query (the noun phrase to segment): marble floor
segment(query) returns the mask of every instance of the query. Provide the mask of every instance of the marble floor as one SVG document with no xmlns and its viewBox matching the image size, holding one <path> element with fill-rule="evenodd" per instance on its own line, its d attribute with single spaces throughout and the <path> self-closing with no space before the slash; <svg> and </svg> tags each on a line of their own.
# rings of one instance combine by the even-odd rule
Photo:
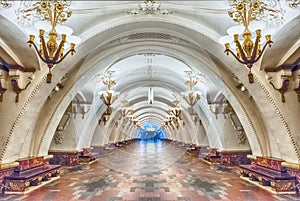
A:
<svg viewBox="0 0 300 201">
<path fill-rule="evenodd" d="M 89 165 L 85 165 L 64 169 L 61 178 L 34 191 L 26 195 L 21 196 L 13 195 L 4 195 L 0 196 L 0 200 L 11 201 L 19 200 L 22 201 L 94 201 L 210 201 L 218 200 L 239 201 L 269 201 L 300 200 L 300 197 L 295 195 L 275 195 L 270 193 L 239 178 L 237 173 L 237 169 L 222 168 L 217 166 L 210 166 L 204 163 L 197 157 L 176 144 L 164 142 L 135 142 L 124 147 L 112 150 L 98 159 L 96 163 Z"/>
</svg>

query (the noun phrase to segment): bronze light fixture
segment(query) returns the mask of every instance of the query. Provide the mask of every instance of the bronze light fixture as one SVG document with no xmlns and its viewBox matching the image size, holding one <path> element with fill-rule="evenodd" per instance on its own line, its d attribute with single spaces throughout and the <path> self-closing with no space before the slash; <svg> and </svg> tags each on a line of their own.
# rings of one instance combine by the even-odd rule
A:
<svg viewBox="0 0 300 201">
<path fill-rule="evenodd" d="M 229 36 L 224 36 L 220 38 L 220 42 L 225 44 L 225 52 L 227 55 L 232 54 L 236 60 L 245 65 L 249 70 L 248 77 L 249 83 L 253 83 L 254 81 L 253 75 L 251 71 L 253 64 L 259 60 L 264 52 L 267 46 L 271 47 L 272 42 L 270 34 L 265 35 L 266 41 L 261 49 L 261 27 L 257 28 L 255 32 L 255 41 L 252 41 L 253 32 L 249 28 L 251 22 L 254 23 L 253 21 L 258 21 L 265 17 L 266 18 L 269 16 L 277 16 L 276 12 L 279 13 L 282 11 L 270 8 L 267 4 L 259 0 L 228 0 L 232 10 L 228 12 L 229 15 L 234 21 L 243 25 L 244 29 L 241 33 L 237 33 L 237 27 L 233 27 L 227 31 L 229 32 L 233 32 L 233 40 L 236 46 L 236 53 L 230 49 L 230 43 L 232 40 Z"/>
<path fill-rule="evenodd" d="M 107 111 L 108 115 L 110 115 L 112 111 L 111 106 L 117 98 L 119 94 L 119 92 L 115 92 L 115 91 L 111 89 L 116 83 L 115 81 L 111 79 L 113 71 L 108 71 L 103 80 L 103 84 L 107 86 L 107 90 L 105 91 L 100 91 L 99 96 L 100 94 L 100 98 L 107 107 L 106 113 Z"/>
<path fill-rule="evenodd" d="M 63 61 L 69 53 L 75 53 L 75 44 L 78 44 L 80 42 L 80 38 L 76 36 L 72 35 L 73 30 L 67 26 L 57 25 L 66 22 L 69 17 L 71 17 L 72 12 L 69 9 L 70 1 L 64 0 L 42 0 L 33 4 L 31 8 L 26 10 L 21 10 L 18 12 L 27 13 L 42 21 L 40 23 L 36 23 L 39 31 L 40 44 L 38 48 L 34 41 L 35 37 L 35 34 L 30 34 L 28 43 L 29 47 L 33 46 L 41 60 L 46 63 L 49 69 L 46 82 L 51 83 L 52 76 L 51 69 L 57 64 Z M 70 47 L 68 51 L 64 53 L 64 47 L 67 42 L 70 43 Z M 62 38 L 58 45 L 57 39 Z M 46 31 L 48 36 L 46 37 L 45 36 Z M 47 37 L 49 37 L 48 41 Z"/>
<path fill-rule="evenodd" d="M 199 91 L 193 91 L 193 86 L 194 86 L 198 83 L 197 79 L 195 75 L 193 75 L 191 71 L 188 71 L 186 72 L 189 78 L 185 83 L 189 88 L 190 89 L 185 92 L 181 92 L 182 95 L 184 100 L 192 107 L 196 104 L 199 99 L 200 101 L 201 96 L 201 92 Z"/>
</svg>

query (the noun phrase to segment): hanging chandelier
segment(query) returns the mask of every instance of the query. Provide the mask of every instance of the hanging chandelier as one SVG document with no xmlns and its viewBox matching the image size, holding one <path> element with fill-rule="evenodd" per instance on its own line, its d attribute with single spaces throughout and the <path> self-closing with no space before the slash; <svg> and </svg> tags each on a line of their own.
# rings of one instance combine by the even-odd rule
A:
<svg viewBox="0 0 300 201">
<path fill-rule="evenodd" d="M 33 22 L 35 26 L 39 31 L 38 35 L 40 40 L 39 42 L 39 49 L 36 44 L 35 37 L 37 34 L 34 29 L 27 29 L 30 33 L 28 42 L 29 47 L 33 46 L 41 60 L 46 63 L 49 69 L 46 82 L 51 83 L 52 76 L 51 71 L 54 66 L 64 60 L 66 56 L 70 53 L 73 55 L 75 52 L 75 44 L 78 44 L 80 42 L 80 38 L 76 36 L 72 35 L 73 30 L 69 27 L 61 25 L 57 25 L 66 22 L 68 18 L 70 18 L 72 13 L 69 9 L 70 1 L 64 0 L 42 0 L 35 3 L 31 3 L 29 8 L 19 9 L 17 10 L 19 14 L 24 17 L 30 16 L 36 20 L 41 20 Z M 66 44 L 70 46 L 67 52 L 64 51 Z M 60 38 L 60 42 L 56 41 Z"/>
<path fill-rule="evenodd" d="M 129 107 L 127 107 L 128 103 L 128 101 L 126 100 L 121 100 L 121 102 L 123 105 L 123 107 L 121 107 L 120 112 L 121 116 L 124 118 L 129 115 L 132 115 L 134 112 L 134 110 Z"/>
<path fill-rule="evenodd" d="M 228 13 L 231 18 L 236 22 L 244 26 L 234 26 L 227 30 L 228 34 L 234 36 L 225 36 L 221 37 L 219 41 L 223 44 L 225 44 L 225 52 L 227 55 L 232 54 L 236 60 L 245 65 L 249 70 L 248 77 L 249 83 L 253 83 L 254 81 L 253 75 L 251 71 L 253 64 L 259 60 L 264 52 L 267 46 L 271 47 L 272 42 L 270 33 L 265 35 L 266 42 L 261 49 L 261 36 L 262 38 L 261 30 L 265 25 L 261 20 L 266 19 L 264 20 L 272 21 L 273 20 L 277 25 L 283 17 L 283 11 L 278 3 L 277 7 L 272 6 L 272 4 L 258 0 L 229 0 L 229 2 L 231 9 Z M 230 48 L 230 43 L 232 42 L 232 38 L 236 46 L 236 54 Z M 253 36 L 255 36 L 255 41 L 251 41 Z M 255 34 L 250 30 L 256 29 Z"/>
<path fill-rule="evenodd" d="M 108 87 L 106 91 L 101 91 L 99 92 L 100 98 L 107 107 L 107 110 L 111 109 L 111 106 L 117 98 L 119 94 L 119 92 L 115 92 L 115 91 L 111 89 L 116 83 L 115 81 L 111 79 L 113 71 L 108 71 L 107 75 L 103 78 L 103 84 Z"/>
<path fill-rule="evenodd" d="M 177 97 L 175 101 L 173 101 L 173 102 L 175 106 L 176 107 L 174 107 L 166 112 L 169 114 L 170 115 L 174 115 L 176 119 L 180 118 L 181 112 L 182 110 L 179 106 L 180 100 L 178 100 Z"/>
<path fill-rule="evenodd" d="M 187 71 L 189 72 L 186 72 L 189 78 L 185 83 L 189 88 L 190 89 L 185 92 L 181 92 L 182 95 L 184 100 L 192 107 L 196 104 L 199 99 L 200 101 L 201 96 L 201 92 L 199 91 L 193 91 L 193 86 L 194 86 L 198 83 L 197 79 L 195 75 L 193 75 L 191 71 Z"/>
</svg>

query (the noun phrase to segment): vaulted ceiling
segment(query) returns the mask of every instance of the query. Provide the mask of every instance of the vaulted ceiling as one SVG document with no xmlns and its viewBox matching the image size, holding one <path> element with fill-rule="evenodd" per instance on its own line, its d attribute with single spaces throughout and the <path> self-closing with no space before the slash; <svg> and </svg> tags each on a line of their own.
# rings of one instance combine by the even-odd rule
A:
<svg viewBox="0 0 300 201">
<path fill-rule="evenodd" d="M 268 49 L 253 69 L 256 79 L 254 84 L 248 84 L 247 70 L 231 56 L 224 55 L 224 46 L 217 41 L 221 36 L 226 35 L 226 30 L 235 24 L 228 14 L 229 5 L 227 1 L 161 1 L 161 8 L 171 12 L 167 14 L 155 13 L 153 15 L 135 14 L 129 13 L 138 7 L 138 1 L 71 1 L 72 16 L 64 23 L 73 29 L 75 34 L 83 40 L 76 48 L 76 53 L 72 56 L 68 55 L 64 61 L 56 66 L 53 71 L 53 80 L 51 84 L 46 84 L 42 82 L 48 69 L 40 60 L 33 49 L 27 47 L 28 36 L 25 28 L 17 23 L 15 11 L 18 6 L 18 1 L 9 9 L 1 9 L 0 21 L 1 25 L 0 42 L 1 46 L 0 51 L 1 58 L 10 64 L 17 64 L 24 67 L 36 69 L 34 81 L 39 86 L 41 102 L 32 107 L 37 110 L 49 107 L 48 104 L 53 104 L 54 113 L 48 118 L 37 120 L 41 128 L 45 123 L 44 133 L 48 132 L 53 134 L 70 100 L 74 102 L 75 98 L 90 105 L 94 113 L 94 119 L 100 118 L 105 109 L 103 104 L 99 97 L 99 92 L 107 89 L 102 82 L 103 75 L 113 71 L 112 78 L 117 83 L 112 89 L 121 93 L 112 106 L 114 111 L 109 122 L 113 125 L 120 115 L 117 111 L 123 106 L 122 101 L 126 100 L 128 105 L 134 110 L 134 114 L 142 124 L 150 121 L 159 126 L 163 124 L 168 110 L 174 106 L 173 102 L 176 98 L 180 99 L 180 107 L 184 108 L 183 119 L 187 125 L 192 125 L 192 118 L 188 105 L 182 97 L 182 92 L 189 90 L 185 83 L 189 79 L 187 72 L 191 72 L 198 77 L 198 82 L 193 89 L 201 92 L 201 98 L 195 108 L 200 119 L 207 122 L 215 115 L 211 113 L 211 104 L 225 100 L 230 102 L 243 124 L 248 136 L 256 136 L 268 132 L 268 125 L 263 125 L 268 117 L 260 114 L 266 114 L 262 108 L 256 115 L 263 119 L 250 120 L 249 111 L 266 103 L 260 99 L 264 93 L 261 85 L 266 85 L 271 94 L 276 97 L 277 92 L 272 89 L 265 78 L 264 68 L 275 68 L 281 65 L 299 62 L 299 10 L 290 8 L 283 4 L 281 5 L 286 11 L 285 21 L 274 28 L 272 38 L 274 45 Z M 154 89 L 154 105 L 147 104 L 149 86 Z M 253 137 L 250 141 L 250 145 L 260 150 L 259 146 L 263 146 Z M 63 86 L 64 94 L 60 97 L 54 89 L 58 85 Z M 246 92 L 242 92 L 238 88 L 241 84 L 247 88 Z M 53 127 L 49 126 L 46 121 L 53 122 Z M 90 124 L 96 124 L 91 119 Z M 33 133 L 37 133 L 36 127 Z"/>
</svg>

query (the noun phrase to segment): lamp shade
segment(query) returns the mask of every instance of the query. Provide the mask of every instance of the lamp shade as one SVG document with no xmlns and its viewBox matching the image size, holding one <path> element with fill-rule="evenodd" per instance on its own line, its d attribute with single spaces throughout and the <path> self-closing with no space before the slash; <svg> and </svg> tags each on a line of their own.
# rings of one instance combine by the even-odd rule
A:
<svg viewBox="0 0 300 201">
<path fill-rule="evenodd" d="M 81 42 L 81 38 L 77 36 L 73 35 L 71 35 L 67 37 L 67 41 L 70 43 L 79 44 Z"/>
<path fill-rule="evenodd" d="M 263 30 L 266 26 L 266 22 L 264 21 L 251 21 L 251 23 L 250 23 L 248 28 L 250 29 L 248 30 L 254 31 L 258 29 Z"/>
<path fill-rule="evenodd" d="M 52 28 L 51 24 L 47 21 L 35 21 L 33 24 L 35 28 L 39 30 L 42 29 L 46 32 L 49 32 Z"/>
<path fill-rule="evenodd" d="M 231 27 L 227 29 L 227 33 L 232 36 L 235 34 L 242 34 L 243 33 L 245 29 L 244 26 L 238 25 L 234 26 L 231 26 Z"/>
<path fill-rule="evenodd" d="M 229 35 L 226 35 L 221 37 L 220 36 L 219 41 L 221 44 L 224 44 L 233 42 L 233 37 Z"/>
<path fill-rule="evenodd" d="M 39 30 L 34 27 L 30 26 L 26 27 L 25 27 L 24 31 L 29 35 L 31 35 L 38 36 L 39 34 Z"/>
<path fill-rule="evenodd" d="M 72 34 L 73 32 L 73 31 L 70 27 L 63 25 L 57 25 L 55 28 L 55 29 L 58 34 L 64 34 L 68 36 Z"/>
</svg>

